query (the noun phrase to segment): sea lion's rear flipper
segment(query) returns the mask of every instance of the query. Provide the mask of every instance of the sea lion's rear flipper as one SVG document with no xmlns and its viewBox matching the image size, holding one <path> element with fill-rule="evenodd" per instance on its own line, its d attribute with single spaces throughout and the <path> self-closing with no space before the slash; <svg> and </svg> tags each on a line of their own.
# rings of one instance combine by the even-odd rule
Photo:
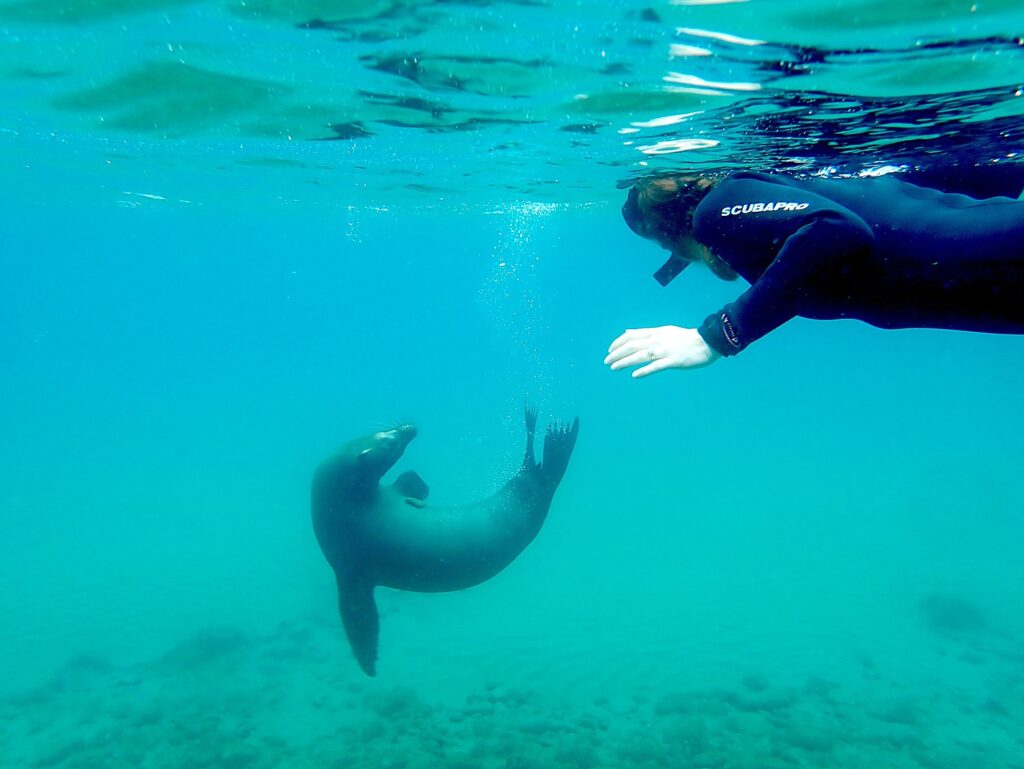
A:
<svg viewBox="0 0 1024 769">
<path fill-rule="evenodd" d="M 401 495 L 419 500 L 425 500 L 429 494 L 429 488 L 423 479 L 415 471 L 408 471 L 401 474 L 392 485 Z"/>
<path fill-rule="evenodd" d="M 577 417 L 570 426 L 560 425 L 556 423 L 548 427 L 544 441 L 542 462 L 540 468 L 540 474 L 543 480 L 552 488 L 556 487 L 562 480 L 578 436 L 579 426 L 579 421 Z"/>
<path fill-rule="evenodd" d="M 534 443 L 537 417 L 537 413 L 536 409 L 525 403 L 525 423 L 527 434 L 526 446 L 523 463 L 523 467 L 531 470 L 536 469 L 537 465 L 534 450 Z"/>
<path fill-rule="evenodd" d="M 341 618 L 352 650 L 360 667 L 369 676 L 375 676 L 375 665 L 377 658 L 379 627 L 379 617 L 373 593 L 375 587 L 365 580 L 347 580 L 338 575 L 337 580 Z"/>
</svg>

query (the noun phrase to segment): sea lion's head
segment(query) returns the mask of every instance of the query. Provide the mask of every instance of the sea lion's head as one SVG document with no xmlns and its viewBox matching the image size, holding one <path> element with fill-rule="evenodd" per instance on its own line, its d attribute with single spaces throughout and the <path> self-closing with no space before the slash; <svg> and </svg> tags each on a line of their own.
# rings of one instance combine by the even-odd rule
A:
<svg viewBox="0 0 1024 769">
<path fill-rule="evenodd" d="M 418 433 L 412 424 L 403 424 L 396 427 L 367 435 L 351 441 L 319 466 L 313 479 L 313 504 L 315 516 L 326 517 L 346 516 L 352 509 L 376 494 L 381 477 L 401 458 L 407 445 Z"/>
<path fill-rule="evenodd" d="M 377 481 L 400 459 L 409 443 L 417 434 L 417 429 L 414 425 L 406 423 L 390 429 L 377 432 L 356 440 L 349 444 L 349 448 L 361 473 L 371 476 Z"/>
</svg>

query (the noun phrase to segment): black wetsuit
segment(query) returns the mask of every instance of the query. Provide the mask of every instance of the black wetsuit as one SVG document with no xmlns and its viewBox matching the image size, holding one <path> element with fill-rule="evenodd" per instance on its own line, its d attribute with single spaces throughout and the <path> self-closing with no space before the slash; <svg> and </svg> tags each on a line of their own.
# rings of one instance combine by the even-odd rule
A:
<svg viewBox="0 0 1024 769">
<path fill-rule="evenodd" d="M 715 351 L 729 356 L 796 316 L 817 319 L 855 318 L 881 328 L 921 327 L 1024 334 L 1024 202 L 1003 196 L 981 200 L 922 187 L 889 177 L 845 180 L 796 180 L 783 176 L 740 171 L 720 182 L 699 205 L 694 214 L 694 236 L 752 285 L 739 299 L 707 318 L 699 331 Z"/>
</svg>

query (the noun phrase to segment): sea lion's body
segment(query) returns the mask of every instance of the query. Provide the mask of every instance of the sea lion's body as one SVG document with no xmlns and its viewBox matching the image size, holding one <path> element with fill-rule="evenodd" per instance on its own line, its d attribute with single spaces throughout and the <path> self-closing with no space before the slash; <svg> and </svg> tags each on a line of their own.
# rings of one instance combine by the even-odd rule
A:
<svg viewBox="0 0 1024 769">
<path fill-rule="evenodd" d="M 375 584 L 402 590 L 428 592 L 460 590 L 478 584 L 492 577 L 509 565 L 535 537 L 545 520 L 550 500 L 543 500 L 535 491 L 531 482 L 519 473 L 493 496 L 483 501 L 461 507 L 414 507 L 406 502 L 406 497 L 392 487 L 382 488 L 380 500 L 366 520 L 363 530 L 364 542 L 376 555 L 368 571 Z"/>
<path fill-rule="evenodd" d="M 562 478 L 578 434 L 578 420 L 569 428 L 549 428 L 545 437 L 543 463 L 536 463 L 533 452 L 535 413 L 527 411 L 527 448 L 522 467 L 498 492 L 482 501 L 458 507 L 433 507 L 426 504 L 427 486 L 415 473 L 404 473 L 393 485 L 381 486 L 378 480 L 398 460 L 417 431 L 410 424 L 352 441 L 318 468 L 312 485 L 312 517 L 317 540 L 336 574 L 342 620 L 356 659 L 367 674 L 374 676 L 379 622 L 372 592 L 377 585 L 410 591 L 437 592 L 464 589 L 488 580 L 509 565 L 537 535 L 547 515 L 554 492 Z"/>
</svg>

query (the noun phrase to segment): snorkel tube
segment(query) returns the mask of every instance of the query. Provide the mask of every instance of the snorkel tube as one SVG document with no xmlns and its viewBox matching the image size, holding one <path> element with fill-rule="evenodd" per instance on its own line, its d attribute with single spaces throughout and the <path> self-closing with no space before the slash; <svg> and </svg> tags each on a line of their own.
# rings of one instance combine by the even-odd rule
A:
<svg viewBox="0 0 1024 769">
<path fill-rule="evenodd" d="M 655 279 L 661 286 L 665 287 L 691 263 L 675 254 L 672 254 L 669 258 L 653 275 Z"/>
</svg>

